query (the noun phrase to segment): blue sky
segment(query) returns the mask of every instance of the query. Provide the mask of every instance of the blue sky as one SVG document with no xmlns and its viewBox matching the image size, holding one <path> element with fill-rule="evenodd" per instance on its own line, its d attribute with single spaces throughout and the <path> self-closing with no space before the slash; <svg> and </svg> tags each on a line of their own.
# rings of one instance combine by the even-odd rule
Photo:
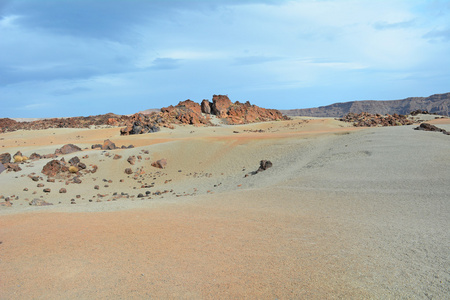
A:
<svg viewBox="0 0 450 300">
<path fill-rule="evenodd" d="M 266 108 L 288 109 L 313 107 L 354 100 L 390 100 L 450 92 L 450 1 L 425 1 L 403 0 L 378 1 L 352 0 L 245 1 L 231 0 L 172 0 L 0 0 L 0 117 L 60 117 L 112 113 L 127 114 L 150 108 L 158 108 L 189 99 L 199 102 L 203 99 L 211 99 L 213 94 L 228 94 L 232 101 L 247 101 Z"/>
</svg>

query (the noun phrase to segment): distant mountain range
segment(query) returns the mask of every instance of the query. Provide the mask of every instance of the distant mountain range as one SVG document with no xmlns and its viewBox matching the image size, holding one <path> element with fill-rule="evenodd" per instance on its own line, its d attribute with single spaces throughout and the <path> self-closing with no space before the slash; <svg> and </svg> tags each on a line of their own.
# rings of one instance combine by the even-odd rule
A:
<svg viewBox="0 0 450 300">
<path fill-rule="evenodd" d="M 444 94 L 437 94 L 426 97 L 412 97 L 400 100 L 382 101 L 369 100 L 361 101 L 354 101 L 341 103 L 337 103 L 326 106 L 304 109 L 280 110 L 281 113 L 288 116 L 301 116 L 324 117 L 342 117 L 350 112 L 355 113 L 367 112 L 374 114 L 408 114 L 413 111 L 418 110 L 425 110 L 432 113 L 449 116 L 450 110 L 450 93 L 446 93 Z"/>
</svg>

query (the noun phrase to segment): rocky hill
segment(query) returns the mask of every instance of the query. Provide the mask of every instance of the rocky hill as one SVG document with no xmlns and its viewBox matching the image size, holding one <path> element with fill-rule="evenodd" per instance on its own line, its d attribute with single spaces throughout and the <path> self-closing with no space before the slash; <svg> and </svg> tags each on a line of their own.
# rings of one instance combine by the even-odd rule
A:
<svg viewBox="0 0 450 300">
<path fill-rule="evenodd" d="M 212 102 L 205 99 L 200 104 L 190 100 L 181 101 L 175 106 L 164 107 L 159 111 L 152 109 L 131 115 L 118 115 L 110 113 L 103 115 L 84 117 L 42 119 L 26 122 L 19 122 L 15 120 L 7 118 L 0 118 L 0 133 L 9 132 L 22 129 L 29 130 L 37 130 L 51 128 L 88 128 L 92 126 L 102 126 L 123 127 L 120 131 L 122 135 L 149 133 L 159 131 L 160 127 L 164 127 L 173 128 L 173 124 L 186 124 L 199 126 L 206 125 L 214 125 L 210 122 L 211 114 L 221 119 L 223 123 L 231 125 L 289 119 L 277 110 L 273 109 L 265 109 L 249 103 L 231 102 L 227 95 L 213 95 Z"/>
<path fill-rule="evenodd" d="M 450 115 L 450 93 L 446 93 L 444 94 L 437 94 L 426 97 L 412 97 L 400 100 L 382 101 L 366 100 L 368 101 L 355 101 L 331 104 L 331 105 L 305 109 L 279 110 L 284 114 L 288 116 L 301 116 L 324 117 L 342 117 L 349 113 L 353 113 L 357 114 L 363 112 L 374 114 L 408 114 L 413 111 L 418 110 L 425 110 L 431 113 L 448 116 Z"/>
</svg>

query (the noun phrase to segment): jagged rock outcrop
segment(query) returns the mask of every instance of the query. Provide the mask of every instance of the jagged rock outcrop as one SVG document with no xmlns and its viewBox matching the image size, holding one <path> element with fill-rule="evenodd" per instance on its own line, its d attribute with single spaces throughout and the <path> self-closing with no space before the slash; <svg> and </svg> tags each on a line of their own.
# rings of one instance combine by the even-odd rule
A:
<svg viewBox="0 0 450 300">
<path fill-rule="evenodd" d="M 202 114 L 201 106 L 199 104 L 192 101 L 188 99 L 184 101 L 179 102 L 176 106 L 172 106 L 162 108 L 161 111 L 164 119 L 167 119 L 169 123 L 198 125 L 202 124 L 207 125 L 211 125 L 210 121 L 205 117 Z"/>
<path fill-rule="evenodd" d="M 60 118 L 46 119 L 29 122 L 17 122 L 14 120 L 5 118 L 0 120 L 0 133 L 13 131 L 21 129 L 30 130 L 36 130 L 52 128 L 88 128 L 92 126 L 111 126 L 122 127 L 120 130 L 121 135 L 143 134 L 160 131 L 160 127 L 174 128 L 172 124 L 189 124 L 198 126 L 203 125 L 213 125 L 210 121 L 210 115 L 214 115 L 225 120 L 230 124 L 239 124 L 263 121 L 281 120 L 286 119 L 278 110 L 260 108 L 247 102 L 244 104 L 238 102 L 232 103 L 228 96 L 224 95 L 213 95 L 212 103 L 205 99 L 199 104 L 190 100 L 181 101 L 175 106 L 170 106 L 162 108 L 160 112 L 152 112 L 149 114 L 138 113 L 130 116 L 110 114 L 84 117 Z"/>
<path fill-rule="evenodd" d="M 401 114 L 405 115 L 417 110 L 427 111 L 429 113 L 441 115 L 450 116 L 450 93 L 445 93 L 443 94 L 435 94 L 428 97 L 412 97 L 400 100 L 382 101 L 369 100 L 365 101 L 355 101 L 340 103 L 335 103 L 330 105 L 313 108 L 286 110 L 281 110 L 282 113 L 289 116 L 301 116 L 324 117 L 332 117 L 339 118 L 349 113 L 357 113 L 366 112 L 374 114 Z"/>
<path fill-rule="evenodd" d="M 212 101 L 213 101 L 211 108 L 211 113 L 215 115 L 220 118 L 225 118 L 227 117 L 227 113 L 229 108 L 232 104 L 231 100 L 229 99 L 227 95 L 213 95 Z"/>
</svg>

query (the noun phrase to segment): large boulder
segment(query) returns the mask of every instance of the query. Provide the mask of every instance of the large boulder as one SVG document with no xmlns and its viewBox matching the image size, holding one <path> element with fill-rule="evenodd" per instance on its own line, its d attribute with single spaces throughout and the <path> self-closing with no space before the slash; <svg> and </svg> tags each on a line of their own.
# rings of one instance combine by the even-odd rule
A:
<svg viewBox="0 0 450 300">
<path fill-rule="evenodd" d="M 61 173 L 68 172 L 69 169 L 68 168 L 63 162 L 56 160 L 52 160 L 49 162 L 43 167 L 42 172 L 44 174 L 50 177 L 53 177 L 60 174 Z"/>
<path fill-rule="evenodd" d="M 201 102 L 201 112 L 207 114 L 211 114 L 211 102 L 210 104 L 209 100 L 205 99 Z"/>
<path fill-rule="evenodd" d="M 220 118 L 225 118 L 227 115 L 228 109 L 231 105 L 232 103 L 230 99 L 229 99 L 227 95 L 213 95 L 213 102 L 211 106 L 211 110 L 212 114 L 213 114 Z"/>
<path fill-rule="evenodd" d="M 56 150 L 55 153 L 55 154 L 60 155 L 60 154 L 62 155 L 69 154 L 75 152 L 81 151 L 83 150 L 79 147 L 73 144 L 66 144 L 61 148 Z"/>
</svg>

